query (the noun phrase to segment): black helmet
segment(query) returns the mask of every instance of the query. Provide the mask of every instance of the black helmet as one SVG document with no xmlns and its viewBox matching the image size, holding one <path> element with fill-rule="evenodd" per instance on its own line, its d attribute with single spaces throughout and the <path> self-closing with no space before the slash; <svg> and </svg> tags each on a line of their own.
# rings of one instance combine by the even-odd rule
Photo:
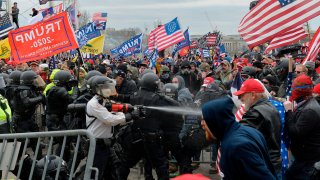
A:
<svg viewBox="0 0 320 180">
<path fill-rule="evenodd" d="M 90 78 L 98 75 L 98 76 L 102 75 L 102 73 L 96 70 L 91 70 L 93 71 L 90 71 L 86 74 L 85 79 L 85 80 L 89 80 Z"/>
<path fill-rule="evenodd" d="M 23 85 L 33 85 L 34 81 L 37 77 L 37 75 L 34 71 L 28 70 L 30 71 L 26 71 L 22 72 L 21 76 L 20 77 L 20 83 Z"/>
<path fill-rule="evenodd" d="M 67 164 L 64 160 L 59 157 L 55 155 L 48 155 L 38 161 L 37 162 L 36 166 L 38 171 L 40 171 L 36 174 L 41 177 L 44 170 L 45 164 L 47 163 L 46 177 L 54 179 L 58 169 L 58 166 L 61 165 L 60 168 L 59 177 L 58 179 L 62 178 L 63 179 L 67 179 L 66 176 L 68 176 Z"/>
<path fill-rule="evenodd" d="M 252 77 L 254 77 L 256 73 L 256 71 L 254 67 L 250 66 L 246 66 L 242 68 L 241 75 L 243 74 L 248 75 Z"/>
<path fill-rule="evenodd" d="M 168 83 L 164 85 L 163 90 L 162 90 L 164 94 L 176 100 L 177 98 L 178 89 L 177 86 L 176 86 L 172 83 Z"/>
<path fill-rule="evenodd" d="M 115 94 L 116 93 L 116 89 L 115 88 L 116 82 L 113 80 L 105 76 L 96 76 L 92 78 L 91 77 L 89 84 L 89 85 L 91 89 L 92 93 L 97 94 L 106 98 Z M 108 90 L 109 91 L 104 91 L 104 90 Z"/>
<path fill-rule="evenodd" d="M 152 73 L 148 73 L 143 75 L 140 84 L 141 82 L 141 88 L 146 89 L 150 91 L 156 92 L 155 91 L 158 89 L 160 81 L 159 80 L 158 76 L 156 74 Z"/>
<path fill-rule="evenodd" d="M 12 84 L 19 85 L 20 83 L 20 77 L 22 73 L 21 71 L 15 70 L 16 71 L 12 71 L 9 76 L 10 84 Z"/>
<path fill-rule="evenodd" d="M 70 80 L 73 80 L 73 78 L 70 72 L 69 71 L 61 70 L 57 72 L 54 76 L 53 82 L 58 86 L 63 86 L 67 85 L 68 82 L 69 84 Z"/>
</svg>

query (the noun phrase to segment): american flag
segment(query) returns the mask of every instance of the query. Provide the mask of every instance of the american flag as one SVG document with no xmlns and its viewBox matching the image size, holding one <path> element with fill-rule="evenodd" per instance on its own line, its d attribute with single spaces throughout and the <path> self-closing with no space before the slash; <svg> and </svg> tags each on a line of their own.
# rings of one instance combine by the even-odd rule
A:
<svg viewBox="0 0 320 180">
<path fill-rule="evenodd" d="M 207 47 L 208 46 L 212 46 L 216 45 L 217 35 L 215 34 L 209 34 L 206 38 Z"/>
<path fill-rule="evenodd" d="M 268 47 L 266 48 L 265 53 L 267 53 L 273 49 L 275 49 L 284 46 L 289 45 L 295 42 L 307 37 L 308 35 L 305 30 L 302 26 L 299 26 L 295 28 L 276 37 L 270 42 Z"/>
<path fill-rule="evenodd" d="M 9 14 L 7 13 L 4 14 L 4 15 L 0 17 L 0 38 L 2 38 L 8 35 L 9 31 L 12 30 L 13 30 L 13 28 L 12 24 L 10 20 Z"/>
<path fill-rule="evenodd" d="M 313 38 L 310 43 L 307 56 L 306 57 L 303 61 L 302 64 L 304 64 L 308 61 L 315 61 L 317 58 L 318 54 L 320 51 L 320 26 L 314 35 Z"/>
<path fill-rule="evenodd" d="M 260 0 L 258 4 L 243 18 L 239 25 L 238 30 L 240 34 L 248 45 L 251 48 L 264 43 L 271 40 L 278 35 L 288 31 L 294 27 L 299 26 L 308 21 L 320 15 L 320 0 Z"/>
<path fill-rule="evenodd" d="M 194 41 L 192 41 L 190 45 L 190 49 L 197 49 L 198 47 L 198 43 L 195 39 Z"/>
<path fill-rule="evenodd" d="M 92 17 L 92 21 L 105 21 L 106 22 L 107 21 L 107 17 L 108 13 L 104 13 L 98 12 L 99 13 L 94 13 Z"/>
<path fill-rule="evenodd" d="M 158 27 L 150 32 L 148 39 L 148 47 L 149 51 L 153 51 L 156 47 L 158 50 L 159 51 L 161 51 L 171 46 L 184 40 L 184 35 L 182 32 L 177 18 L 176 18 L 171 21 L 165 24 Z"/>
</svg>

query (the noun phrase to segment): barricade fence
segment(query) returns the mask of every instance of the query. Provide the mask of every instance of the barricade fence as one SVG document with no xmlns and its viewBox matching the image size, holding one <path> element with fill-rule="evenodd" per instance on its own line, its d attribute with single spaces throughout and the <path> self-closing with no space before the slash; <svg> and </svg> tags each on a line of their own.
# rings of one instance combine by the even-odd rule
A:
<svg viewBox="0 0 320 180">
<path fill-rule="evenodd" d="M 86 160 L 86 162 L 82 167 L 82 179 L 90 179 L 92 171 L 96 171 L 95 175 L 95 179 L 98 179 L 98 169 L 93 167 L 94 153 L 95 153 L 96 143 L 95 139 L 90 132 L 83 130 L 70 130 L 66 131 L 35 132 L 29 133 L 0 134 L 0 169 L 2 172 L 2 178 L 5 179 L 46 179 L 47 175 L 52 179 L 61 179 L 62 174 L 62 169 L 67 171 L 68 175 L 62 179 L 75 179 L 75 173 L 81 160 Z M 87 145 L 86 154 L 81 156 L 83 143 L 83 139 L 85 139 Z M 59 165 L 52 172 L 52 167 L 50 163 L 54 161 Z M 33 155 L 29 155 L 32 148 Z M 68 153 L 68 159 L 64 159 Z M 42 154 L 44 149 L 47 153 Z M 41 171 L 38 170 L 41 165 Z M 41 156 L 45 157 L 43 160 Z M 9 177 L 14 175 L 16 177 Z M 67 166 L 65 162 L 65 161 L 67 161 Z M 43 141 L 48 141 L 47 143 Z"/>
</svg>

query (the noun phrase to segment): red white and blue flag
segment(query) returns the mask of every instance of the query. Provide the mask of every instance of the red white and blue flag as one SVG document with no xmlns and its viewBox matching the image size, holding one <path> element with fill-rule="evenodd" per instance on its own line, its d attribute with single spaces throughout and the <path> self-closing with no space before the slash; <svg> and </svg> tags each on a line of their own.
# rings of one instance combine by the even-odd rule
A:
<svg viewBox="0 0 320 180">
<path fill-rule="evenodd" d="M 238 30 L 240 34 L 243 38 L 250 48 L 257 46 L 273 39 L 281 34 L 287 32 L 293 28 L 299 26 L 308 21 L 320 15 L 320 0 L 260 0 L 258 4 L 243 18 L 239 25 Z"/>
<path fill-rule="evenodd" d="M 278 48 L 289 45 L 302 39 L 306 38 L 308 35 L 303 26 L 299 26 L 297 27 L 292 29 L 287 32 L 276 37 L 270 42 L 268 47 L 266 48 L 265 53 L 267 53 L 272 50 Z"/>
<path fill-rule="evenodd" d="M 320 26 L 314 35 L 313 38 L 310 43 L 307 56 L 306 57 L 303 61 L 302 64 L 306 64 L 307 61 L 311 61 L 314 62 L 317 58 L 318 55 L 320 51 Z"/>
<path fill-rule="evenodd" d="M 97 12 L 99 13 L 94 13 L 92 19 L 92 20 L 95 24 L 97 29 L 100 30 L 104 30 L 106 29 L 107 15 L 109 14 L 105 13 Z"/>
<path fill-rule="evenodd" d="M 177 18 L 176 18 L 171 21 L 163 25 L 162 25 L 151 31 L 148 38 L 148 48 L 151 53 L 156 47 L 158 51 L 161 51 L 167 48 L 184 40 L 185 38 L 183 33 L 182 32 Z"/>
</svg>

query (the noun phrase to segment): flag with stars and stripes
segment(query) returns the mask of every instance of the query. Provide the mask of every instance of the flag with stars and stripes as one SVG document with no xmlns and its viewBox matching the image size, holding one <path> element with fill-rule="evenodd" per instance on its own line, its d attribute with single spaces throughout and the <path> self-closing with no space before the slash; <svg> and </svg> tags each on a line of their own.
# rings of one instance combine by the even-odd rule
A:
<svg viewBox="0 0 320 180">
<path fill-rule="evenodd" d="M 291 88 L 292 88 L 293 73 L 291 72 L 289 72 L 287 78 L 287 84 L 286 93 L 287 97 L 290 97 L 292 92 Z"/>
<path fill-rule="evenodd" d="M 306 57 L 301 64 L 307 64 L 305 63 L 309 61 L 313 62 L 316 61 L 317 58 L 320 51 L 320 26 L 314 35 L 312 39 L 308 48 L 308 53 Z"/>
<path fill-rule="evenodd" d="M 12 24 L 10 20 L 9 14 L 7 13 L 4 14 L 4 15 L 0 17 L 0 38 L 2 38 L 8 35 L 9 31 L 12 30 L 13 30 L 13 28 Z"/>
<path fill-rule="evenodd" d="M 320 0 L 260 0 L 256 6 L 250 10 L 250 11 L 242 20 L 239 25 L 238 30 L 243 39 L 248 45 L 251 49 L 252 48 L 259 45 L 271 40 L 280 35 L 287 32 L 295 27 L 299 26 L 308 21 L 320 15 Z"/>
</svg>

